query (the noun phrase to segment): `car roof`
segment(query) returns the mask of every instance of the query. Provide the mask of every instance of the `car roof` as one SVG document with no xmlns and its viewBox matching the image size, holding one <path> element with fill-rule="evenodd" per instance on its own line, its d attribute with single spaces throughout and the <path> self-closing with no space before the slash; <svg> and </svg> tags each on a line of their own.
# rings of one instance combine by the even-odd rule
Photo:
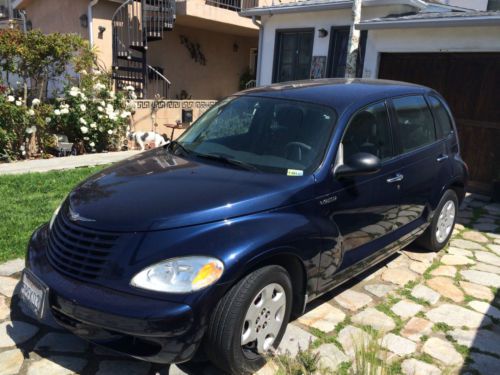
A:
<svg viewBox="0 0 500 375">
<path fill-rule="evenodd" d="M 254 96 L 276 98 L 300 101 L 326 105 L 334 108 L 339 115 L 353 103 L 357 109 L 369 103 L 391 97 L 410 94 L 421 94 L 432 91 L 430 88 L 410 83 L 386 80 L 364 79 L 345 79 L 323 79 L 299 81 L 287 82 L 245 90 L 236 95 Z"/>
</svg>

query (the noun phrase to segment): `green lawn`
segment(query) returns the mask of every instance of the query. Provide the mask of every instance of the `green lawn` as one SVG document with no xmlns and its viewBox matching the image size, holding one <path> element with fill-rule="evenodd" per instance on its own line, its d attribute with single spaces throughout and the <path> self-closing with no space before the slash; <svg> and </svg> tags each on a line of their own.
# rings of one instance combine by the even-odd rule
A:
<svg viewBox="0 0 500 375">
<path fill-rule="evenodd" d="M 32 232 L 43 223 L 49 221 L 55 209 L 76 184 L 88 176 L 102 169 L 103 165 L 98 167 L 82 168 L 73 170 L 0 176 L 0 262 L 19 257 L 24 257 L 28 241 Z"/>
</svg>

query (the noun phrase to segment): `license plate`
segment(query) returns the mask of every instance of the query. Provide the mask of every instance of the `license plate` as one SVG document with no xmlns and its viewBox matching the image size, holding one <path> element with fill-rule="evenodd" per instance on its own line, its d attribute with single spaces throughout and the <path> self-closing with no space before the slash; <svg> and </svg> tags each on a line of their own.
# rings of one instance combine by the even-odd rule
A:
<svg viewBox="0 0 500 375">
<path fill-rule="evenodd" d="M 23 302 L 34 312 L 38 319 L 43 319 L 47 305 L 48 293 L 48 287 L 37 277 L 29 270 L 24 270 L 22 277 L 22 283 L 20 291 L 20 296 Z"/>
</svg>

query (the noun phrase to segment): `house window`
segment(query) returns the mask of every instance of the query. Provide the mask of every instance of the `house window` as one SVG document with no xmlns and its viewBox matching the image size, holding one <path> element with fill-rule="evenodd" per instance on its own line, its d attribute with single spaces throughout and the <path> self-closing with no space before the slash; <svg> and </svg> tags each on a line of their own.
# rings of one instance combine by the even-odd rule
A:
<svg viewBox="0 0 500 375">
<path fill-rule="evenodd" d="M 347 51 L 350 32 L 350 27 L 332 27 L 330 35 L 331 35 L 329 53 L 327 72 L 327 77 L 332 78 L 341 78 L 345 77 L 347 58 Z M 367 31 L 363 30 L 361 33 L 359 50 L 357 62 L 356 77 L 362 77 L 367 37 Z"/>
<path fill-rule="evenodd" d="M 301 30 L 278 31 L 276 37 L 275 57 L 273 82 L 281 82 L 298 80 L 310 78 L 310 74 L 314 34 L 314 29 L 299 29 Z"/>
</svg>

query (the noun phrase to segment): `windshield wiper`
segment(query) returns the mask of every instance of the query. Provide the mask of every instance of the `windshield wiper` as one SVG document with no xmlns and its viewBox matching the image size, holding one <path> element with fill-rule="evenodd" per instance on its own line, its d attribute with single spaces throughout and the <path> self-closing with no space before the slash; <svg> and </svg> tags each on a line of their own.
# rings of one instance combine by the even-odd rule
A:
<svg viewBox="0 0 500 375">
<path fill-rule="evenodd" d="M 196 156 L 198 157 L 207 159 L 221 162 L 230 165 L 238 167 L 242 169 L 260 172 L 260 169 L 253 165 L 245 162 L 234 159 L 228 158 L 221 155 L 211 154 L 197 154 Z"/>
<path fill-rule="evenodd" d="M 190 154 L 191 152 L 191 151 L 187 149 L 187 148 L 177 141 L 171 141 L 167 146 L 171 151 L 173 148 L 173 146 L 180 148 L 184 153 L 185 154 Z"/>
</svg>

